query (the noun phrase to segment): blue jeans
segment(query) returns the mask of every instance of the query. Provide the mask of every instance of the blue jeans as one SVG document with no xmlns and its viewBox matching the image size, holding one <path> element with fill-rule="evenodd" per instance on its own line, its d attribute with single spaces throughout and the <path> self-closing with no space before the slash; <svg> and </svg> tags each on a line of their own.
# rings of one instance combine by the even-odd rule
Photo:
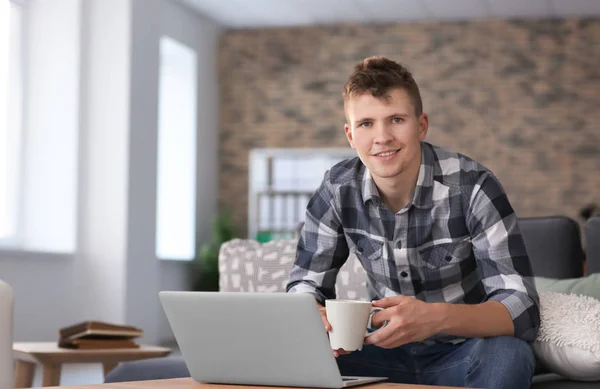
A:
<svg viewBox="0 0 600 389">
<path fill-rule="evenodd" d="M 367 345 L 360 351 L 338 357 L 337 362 L 342 375 L 375 376 L 389 377 L 388 382 L 415 384 L 501 389 L 505 388 L 516 389 L 526 389 L 530 387 L 535 365 L 535 358 L 529 343 L 514 337 L 502 336 L 482 339 L 474 338 L 457 345 L 443 343 L 430 345 L 419 343 L 413 343 L 392 349 L 385 349 L 375 346 Z"/>
</svg>

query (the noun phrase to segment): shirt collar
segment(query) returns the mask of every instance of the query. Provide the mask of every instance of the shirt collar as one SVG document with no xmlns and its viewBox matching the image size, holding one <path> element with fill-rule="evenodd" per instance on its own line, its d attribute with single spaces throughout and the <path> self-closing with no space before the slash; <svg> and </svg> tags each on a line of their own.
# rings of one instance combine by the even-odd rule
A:
<svg viewBox="0 0 600 389">
<path fill-rule="evenodd" d="M 382 201 L 377 188 L 369 170 L 365 165 L 363 176 L 362 185 L 362 192 L 363 202 L 366 204 L 370 200 L 376 202 Z"/>
<path fill-rule="evenodd" d="M 421 160 L 421 164 L 418 177 L 417 182 L 413 196 L 412 203 L 416 208 L 433 208 L 433 203 L 432 199 L 433 191 L 435 156 L 431 145 L 421 142 L 421 149 L 422 153 Z"/>
<path fill-rule="evenodd" d="M 421 148 L 422 152 L 421 159 L 421 164 L 411 204 L 418 208 L 433 208 L 432 196 L 433 190 L 433 173 L 435 160 L 432 148 L 427 143 L 421 142 Z M 379 204 L 382 200 L 369 170 L 365 167 L 363 175 L 362 186 L 362 196 L 364 204 L 371 200 Z"/>
</svg>

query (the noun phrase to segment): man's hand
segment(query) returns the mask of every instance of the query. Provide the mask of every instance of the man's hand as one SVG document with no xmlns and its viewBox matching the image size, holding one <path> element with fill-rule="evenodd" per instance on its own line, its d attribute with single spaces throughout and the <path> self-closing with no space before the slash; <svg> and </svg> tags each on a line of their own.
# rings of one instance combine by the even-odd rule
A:
<svg viewBox="0 0 600 389">
<path fill-rule="evenodd" d="M 394 348 L 409 343 L 426 339 L 433 335 L 438 333 L 441 327 L 442 315 L 439 315 L 433 305 L 411 297 L 403 296 L 395 296 L 381 299 L 373 302 L 373 306 L 383 308 L 384 309 L 373 314 L 372 323 L 375 328 L 381 326 L 383 322 L 387 320 L 388 324 L 374 333 L 365 338 L 365 344 L 373 344 L 383 348 Z"/>
<path fill-rule="evenodd" d="M 331 326 L 327 319 L 326 312 L 326 308 L 317 302 L 317 304 L 326 332 L 330 332 L 332 327 Z M 338 350 L 333 350 L 333 353 L 336 358 L 342 355 L 348 354 L 351 353 L 342 349 L 336 349 Z"/>
</svg>

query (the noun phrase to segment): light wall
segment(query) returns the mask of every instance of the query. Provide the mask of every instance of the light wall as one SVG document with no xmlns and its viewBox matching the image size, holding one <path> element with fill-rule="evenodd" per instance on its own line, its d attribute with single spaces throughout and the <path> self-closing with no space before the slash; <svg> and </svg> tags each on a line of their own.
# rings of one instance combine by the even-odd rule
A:
<svg viewBox="0 0 600 389">
<path fill-rule="evenodd" d="M 196 50 L 198 57 L 198 89 L 200 93 L 198 105 L 198 173 L 197 234 L 200 242 L 208 239 L 217 201 L 217 112 L 218 96 L 216 58 L 220 30 L 215 24 L 169 0 L 70 0 L 75 11 L 51 13 L 51 25 L 72 24 L 81 32 L 81 41 L 77 49 L 79 111 L 74 114 L 79 127 L 77 246 L 75 254 L 54 255 L 43 252 L 0 251 L 0 276 L 15 289 L 15 341 L 56 341 L 58 328 L 85 320 L 100 320 L 135 325 L 144 329 L 145 335 L 140 341 L 153 343 L 172 339 L 172 334 L 158 301 L 158 290 L 187 289 L 187 263 L 158 261 L 155 256 L 155 214 L 159 40 L 161 34 L 167 34 Z M 46 7 L 52 0 L 35 0 L 32 7 Z M 52 53 L 41 47 L 46 42 L 39 40 L 40 52 Z M 64 19 L 75 12 L 77 18 Z"/>
</svg>

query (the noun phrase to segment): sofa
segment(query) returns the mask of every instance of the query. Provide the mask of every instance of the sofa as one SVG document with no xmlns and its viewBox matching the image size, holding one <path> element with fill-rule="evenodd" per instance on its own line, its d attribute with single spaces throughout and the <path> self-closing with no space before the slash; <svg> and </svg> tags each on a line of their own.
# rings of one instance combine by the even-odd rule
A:
<svg viewBox="0 0 600 389">
<path fill-rule="evenodd" d="M 589 261 L 587 261 L 587 274 L 600 273 L 600 215 L 598 216 L 588 219 L 584 226 L 584 231 L 586 240 L 588 256 L 592 256 Z"/>
<path fill-rule="evenodd" d="M 295 256 L 296 240 L 282 240 L 262 244 L 252 240 L 236 239 L 225 243 L 221 247 L 219 257 L 220 291 L 271 292 L 281 292 L 285 290 L 288 274 Z M 521 218 L 519 222 L 535 275 L 551 279 L 574 279 L 583 276 L 585 254 L 583 249 L 579 225 L 569 217 L 549 217 Z M 162 359 L 123 363 L 106 377 L 106 382 L 114 382 L 190 376 L 181 358 L 170 357 Z M 338 275 L 336 286 L 337 298 L 354 299 L 368 299 L 366 292 L 366 276 L 357 259 L 351 255 Z M 600 388 L 600 382 L 573 381 L 548 372 L 543 366 L 537 366 L 532 389 L 583 389 Z M 600 237 L 600 217 L 586 222 L 585 232 L 588 244 L 587 257 L 587 270 L 600 271 L 600 250 L 594 237 Z"/>
<path fill-rule="evenodd" d="M 13 361 L 12 354 L 13 332 L 13 312 L 14 300 L 12 287 L 0 279 L 0 389 L 8 389 L 13 387 Z"/>
</svg>

